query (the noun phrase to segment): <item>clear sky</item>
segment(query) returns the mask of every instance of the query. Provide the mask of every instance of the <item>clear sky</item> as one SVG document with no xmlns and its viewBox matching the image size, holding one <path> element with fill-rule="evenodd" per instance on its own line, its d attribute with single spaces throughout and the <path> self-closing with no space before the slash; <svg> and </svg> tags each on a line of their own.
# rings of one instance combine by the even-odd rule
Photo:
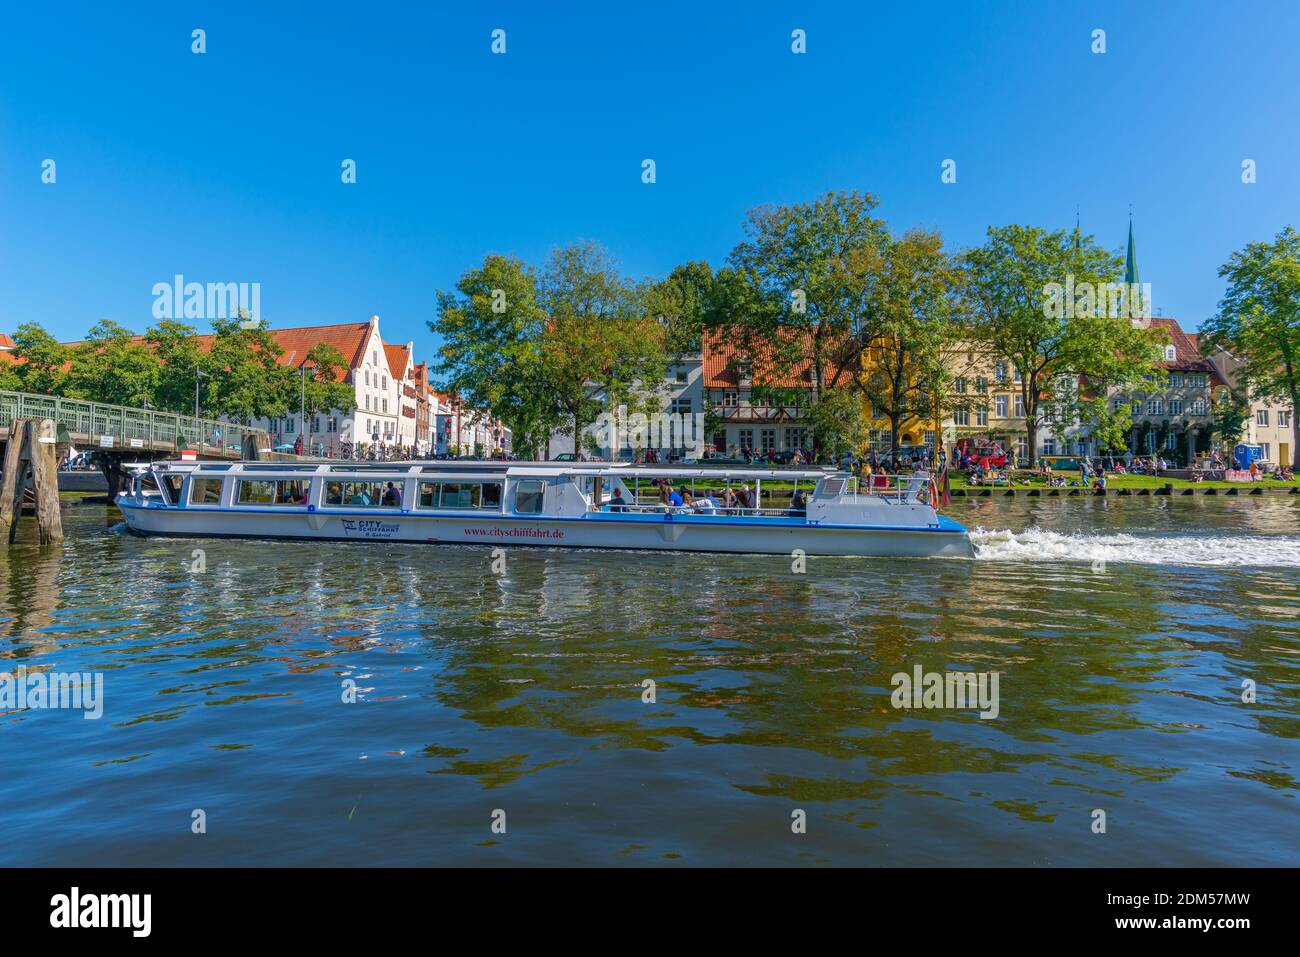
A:
<svg viewBox="0 0 1300 957">
<path fill-rule="evenodd" d="M 311 3 L 6 4 L 0 25 L 0 331 L 33 319 L 67 340 L 107 317 L 140 332 L 152 322 L 152 286 L 179 273 L 196 282 L 259 282 L 263 315 L 274 327 L 359 320 L 378 312 L 386 340 L 415 339 L 419 359 L 430 355 L 434 295 L 490 252 L 509 252 L 537 262 L 556 244 L 582 237 L 604 242 L 629 274 L 654 277 L 691 258 L 720 264 L 740 236 L 744 212 L 757 204 L 809 200 L 829 189 L 872 191 L 890 224 L 937 226 L 953 248 L 979 243 L 987 225 L 1014 222 L 1071 228 L 1078 206 L 1085 231 L 1116 252 L 1123 248 L 1132 203 L 1142 280 L 1152 283 L 1154 307 L 1192 329 L 1214 311 L 1223 289 L 1215 270 L 1234 249 L 1300 221 L 1300 102 L 1296 79 L 1300 2 L 1186 2 L 656 3 Z M 791 53 L 791 30 L 806 30 L 807 54 Z M 940 182 L 944 159 L 957 161 L 957 184 Z M 1256 161 L 1258 183 L 1241 183 L 1242 160 Z M 206 30 L 207 53 L 190 52 L 194 28 Z M 644 158 L 657 162 L 657 183 L 640 182 Z M 341 162 L 356 160 L 357 183 L 341 183 Z M 490 52 L 494 28 L 506 30 L 506 54 Z M 56 160 L 57 183 L 40 182 L 46 158 Z M 1092 53 L 1092 30 L 1106 31 L 1106 53 Z"/>
</svg>

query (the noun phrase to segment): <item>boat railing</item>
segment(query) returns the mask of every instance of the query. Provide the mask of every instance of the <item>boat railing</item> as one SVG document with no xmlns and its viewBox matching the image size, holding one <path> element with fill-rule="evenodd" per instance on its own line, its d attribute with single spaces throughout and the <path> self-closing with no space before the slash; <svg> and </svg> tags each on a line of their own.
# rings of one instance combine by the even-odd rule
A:
<svg viewBox="0 0 1300 957">
<path fill-rule="evenodd" d="M 850 481 L 849 487 L 844 496 L 844 500 L 856 503 L 859 499 L 882 500 L 899 503 L 906 503 L 916 501 L 920 492 L 928 494 L 931 482 L 936 480 L 932 474 L 928 473 L 913 475 L 891 475 L 881 473 L 863 477 L 854 476 Z"/>
<path fill-rule="evenodd" d="M 802 517 L 807 512 L 790 508 L 774 507 L 753 507 L 727 506 L 719 502 L 712 506 L 670 505 L 657 502 L 651 503 L 632 503 L 612 504 L 606 500 L 599 509 L 603 513 L 676 514 L 685 515 L 717 515 L 751 517 Z"/>
</svg>

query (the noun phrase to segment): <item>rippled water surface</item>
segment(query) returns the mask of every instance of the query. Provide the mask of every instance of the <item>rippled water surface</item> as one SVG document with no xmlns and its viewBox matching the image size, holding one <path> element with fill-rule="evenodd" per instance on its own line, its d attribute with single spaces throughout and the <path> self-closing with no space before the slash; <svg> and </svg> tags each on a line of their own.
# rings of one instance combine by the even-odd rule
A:
<svg viewBox="0 0 1300 957">
<path fill-rule="evenodd" d="M 39 550 L 28 519 L 15 545 L 0 554 L 0 671 L 102 672 L 105 714 L 97 721 L 70 710 L 0 710 L 2 863 L 75 865 L 364 864 L 1300 865 L 1297 770 L 1300 760 L 1300 502 L 1296 497 L 1237 499 L 957 501 L 949 513 L 978 531 L 979 560 L 810 559 L 803 575 L 782 558 L 511 549 L 498 576 L 488 548 L 138 539 L 123 533 L 116 509 L 87 505 L 65 508 L 66 543 Z M 895 710 L 890 676 L 916 667 L 999 673 L 999 716 L 984 721 L 973 710 Z M 807 812 L 806 834 L 791 833 L 794 810 Z M 205 812 L 207 834 L 191 833 L 193 810 Z M 493 812 L 504 811 L 507 833 L 492 833 Z M 190 571 L 198 547 L 206 551 L 206 571 Z M 1106 812 L 1106 833 L 1092 831 L 1096 809 Z M 1243 704 L 1243 681 L 1253 682 L 1258 700 Z M 343 702 L 348 679 L 357 687 L 357 703 Z"/>
</svg>

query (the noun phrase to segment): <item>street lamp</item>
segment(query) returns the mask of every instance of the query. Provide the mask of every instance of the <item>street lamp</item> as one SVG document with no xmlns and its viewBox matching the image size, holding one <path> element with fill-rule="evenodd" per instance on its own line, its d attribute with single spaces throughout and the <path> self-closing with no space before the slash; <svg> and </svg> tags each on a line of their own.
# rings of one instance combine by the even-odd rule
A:
<svg viewBox="0 0 1300 957">
<path fill-rule="evenodd" d="M 199 416 L 200 390 L 200 379 L 210 377 L 208 373 L 204 372 L 198 365 L 195 369 L 195 399 L 194 416 L 197 420 Z"/>
</svg>

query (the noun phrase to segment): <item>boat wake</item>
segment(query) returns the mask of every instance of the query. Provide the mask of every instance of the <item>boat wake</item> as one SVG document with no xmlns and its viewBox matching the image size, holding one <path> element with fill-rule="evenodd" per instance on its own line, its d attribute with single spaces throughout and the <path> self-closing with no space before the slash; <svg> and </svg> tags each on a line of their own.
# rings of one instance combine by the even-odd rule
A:
<svg viewBox="0 0 1300 957">
<path fill-rule="evenodd" d="M 1056 532 L 1035 527 L 1022 531 L 988 530 L 981 527 L 970 531 L 971 541 L 976 545 L 976 560 L 1009 561 L 1070 561 L 1202 566 L 1300 566 L 1300 536 L 1259 536 L 1247 537 L 1220 535 L 1194 536 L 1145 536 L 1125 534 L 1104 535 Z"/>
</svg>

